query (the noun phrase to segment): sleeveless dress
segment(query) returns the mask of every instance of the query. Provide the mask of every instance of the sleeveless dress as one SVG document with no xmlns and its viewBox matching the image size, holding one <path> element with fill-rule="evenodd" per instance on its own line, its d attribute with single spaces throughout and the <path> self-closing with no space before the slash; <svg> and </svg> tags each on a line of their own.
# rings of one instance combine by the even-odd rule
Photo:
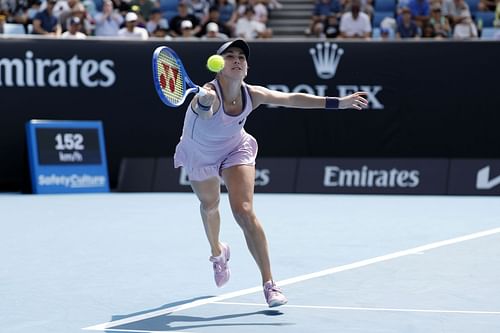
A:
<svg viewBox="0 0 500 333">
<path fill-rule="evenodd" d="M 215 177 L 220 177 L 223 169 L 237 165 L 255 165 L 258 148 L 255 138 L 244 130 L 244 125 L 247 117 L 254 109 L 247 85 L 242 84 L 243 111 L 237 115 L 230 115 L 225 112 L 222 102 L 216 113 L 210 119 L 202 119 L 195 113 L 190 103 L 186 112 L 181 137 L 174 154 L 174 168 L 183 167 L 192 181 L 200 181 Z M 223 101 L 221 88 L 216 80 L 209 82 L 214 85 L 217 94 Z"/>
</svg>

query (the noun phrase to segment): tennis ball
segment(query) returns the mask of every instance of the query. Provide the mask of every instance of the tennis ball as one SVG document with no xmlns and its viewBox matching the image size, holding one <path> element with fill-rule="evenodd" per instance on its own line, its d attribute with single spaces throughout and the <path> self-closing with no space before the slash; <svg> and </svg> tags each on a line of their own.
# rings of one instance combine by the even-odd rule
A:
<svg viewBox="0 0 500 333">
<path fill-rule="evenodd" d="M 216 73 L 220 72 L 223 69 L 225 64 L 224 59 L 222 56 L 218 55 L 213 55 L 209 57 L 207 61 L 207 68 L 211 71 Z"/>
</svg>

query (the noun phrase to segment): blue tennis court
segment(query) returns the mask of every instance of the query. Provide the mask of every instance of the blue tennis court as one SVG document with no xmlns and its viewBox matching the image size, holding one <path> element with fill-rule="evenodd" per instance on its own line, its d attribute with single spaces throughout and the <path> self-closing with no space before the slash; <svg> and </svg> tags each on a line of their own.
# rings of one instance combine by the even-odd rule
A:
<svg viewBox="0 0 500 333">
<path fill-rule="evenodd" d="M 221 196 L 221 239 L 231 245 L 231 281 L 222 288 L 216 288 L 213 279 L 208 247 L 194 194 L 166 193 L 130 194 L 113 193 L 76 195 L 38 195 L 0 194 L 2 212 L 0 240 L 0 326 L 3 333 L 158 332 L 433 332 L 499 332 L 500 326 L 500 197 L 255 194 L 255 208 L 268 236 L 274 277 L 289 299 L 288 305 L 271 309 L 265 305 L 258 269 L 246 248 L 243 235 L 231 215 L 226 195 Z"/>
</svg>

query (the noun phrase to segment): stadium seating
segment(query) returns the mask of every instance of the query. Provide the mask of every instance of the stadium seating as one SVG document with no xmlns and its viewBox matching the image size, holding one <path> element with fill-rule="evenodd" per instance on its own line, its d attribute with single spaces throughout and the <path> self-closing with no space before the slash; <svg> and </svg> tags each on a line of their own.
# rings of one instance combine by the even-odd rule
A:
<svg viewBox="0 0 500 333">
<path fill-rule="evenodd" d="M 396 6 L 396 0 L 375 0 L 374 7 L 375 12 L 395 12 Z"/>
<path fill-rule="evenodd" d="M 495 19 L 495 13 L 491 11 L 489 12 L 478 11 L 476 12 L 475 13 L 475 19 L 476 23 L 482 21 L 482 26 L 485 27 L 493 27 L 493 23 Z"/>
</svg>

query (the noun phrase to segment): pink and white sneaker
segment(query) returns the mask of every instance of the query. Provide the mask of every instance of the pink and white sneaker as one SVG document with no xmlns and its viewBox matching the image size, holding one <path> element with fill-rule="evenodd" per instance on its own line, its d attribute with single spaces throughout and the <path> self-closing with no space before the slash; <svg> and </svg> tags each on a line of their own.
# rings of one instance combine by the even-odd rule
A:
<svg viewBox="0 0 500 333">
<path fill-rule="evenodd" d="M 287 303 L 288 302 L 287 298 L 283 295 L 282 291 L 272 280 L 267 282 L 263 285 L 264 290 L 264 294 L 269 307 L 275 307 L 283 305 Z"/>
<path fill-rule="evenodd" d="M 229 281 L 230 275 L 230 270 L 227 264 L 230 258 L 230 249 L 228 245 L 220 242 L 221 251 L 221 255 L 217 257 L 210 256 L 209 260 L 213 263 L 214 275 L 215 282 L 217 287 L 221 287 Z"/>
</svg>

